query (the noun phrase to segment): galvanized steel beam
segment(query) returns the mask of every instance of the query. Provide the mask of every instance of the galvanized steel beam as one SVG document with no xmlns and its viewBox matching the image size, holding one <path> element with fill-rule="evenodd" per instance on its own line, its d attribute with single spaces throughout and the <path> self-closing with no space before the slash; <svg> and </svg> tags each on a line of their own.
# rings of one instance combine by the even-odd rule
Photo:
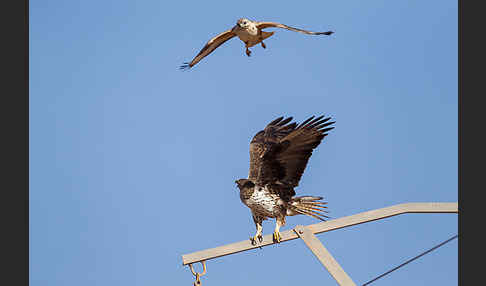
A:
<svg viewBox="0 0 486 286">
<path fill-rule="evenodd" d="M 368 211 L 349 216 L 318 223 L 306 226 L 312 234 L 316 234 L 364 223 L 385 218 L 406 213 L 458 213 L 458 202 L 431 202 L 429 203 L 405 203 Z M 204 261 L 215 258 L 270 245 L 274 244 L 272 234 L 263 236 L 263 242 L 256 245 L 252 245 L 249 239 L 242 241 L 213 248 L 182 255 L 182 259 L 183 265 Z M 292 230 L 281 232 L 282 242 L 295 239 L 300 237 Z"/>
</svg>

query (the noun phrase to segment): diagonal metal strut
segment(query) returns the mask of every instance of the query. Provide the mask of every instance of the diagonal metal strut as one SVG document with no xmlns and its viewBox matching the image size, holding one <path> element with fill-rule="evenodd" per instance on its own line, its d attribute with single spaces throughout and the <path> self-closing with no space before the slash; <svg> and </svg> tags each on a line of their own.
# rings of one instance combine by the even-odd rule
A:
<svg viewBox="0 0 486 286">
<path fill-rule="evenodd" d="M 340 286 L 356 286 L 356 285 L 330 253 L 324 246 L 321 242 L 309 229 L 310 228 L 300 225 L 299 225 L 294 228 L 295 233 L 300 237 L 317 258 L 327 269 L 331 275 L 337 282 Z"/>
</svg>

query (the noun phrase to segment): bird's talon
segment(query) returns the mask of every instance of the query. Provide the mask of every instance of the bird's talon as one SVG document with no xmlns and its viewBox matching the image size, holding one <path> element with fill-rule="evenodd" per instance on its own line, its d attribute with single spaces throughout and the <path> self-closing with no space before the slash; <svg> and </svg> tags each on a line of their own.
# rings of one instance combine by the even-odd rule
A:
<svg viewBox="0 0 486 286">
<path fill-rule="evenodd" d="M 257 246 L 257 239 L 259 243 L 262 243 L 263 242 L 263 238 L 261 234 L 260 235 L 256 235 L 252 237 L 250 237 L 251 244 L 255 246 L 256 244 Z"/>
<path fill-rule="evenodd" d="M 273 235 L 273 241 L 277 243 L 280 243 L 281 241 L 281 236 L 279 232 L 274 232 Z"/>
</svg>

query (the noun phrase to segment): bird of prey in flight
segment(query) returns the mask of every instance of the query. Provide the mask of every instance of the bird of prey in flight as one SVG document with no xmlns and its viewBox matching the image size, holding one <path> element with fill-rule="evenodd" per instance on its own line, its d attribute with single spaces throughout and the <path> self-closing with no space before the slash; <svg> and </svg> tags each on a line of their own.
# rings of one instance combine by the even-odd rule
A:
<svg viewBox="0 0 486 286">
<path fill-rule="evenodd" d="M 262 221 L 268 218 L 276 218 L 276 224 L 273 236 L 273 242 L 281 242 L 281 236 L 279 230 L 285 223 L 286 216 L 292 216 L 300 214 L 307 215 L 323 221 L 327 218 L 326 202 L 320 201 L 324 198 L 317 196 L 296 196 L 294 188 L 297 187 L 309 159 L 313 151 L 333 127 L 329 117 L 320 116 L 316 118 L 312 116 L 300 124 L 290 122 L 292 117 L 286 118 L 280 117 L 271 122 L 254 136 L 250 144 L 250 164 L 248 178 L 235 181 L 240 191 L 240 198 L 243 203 L 250 208 L 256 228 L 256 234 L 249 239 L 253 245 L 263 241 L 262 232 Z"/>
<path fill-rule="evenodd" d="M 242 18 L 237 21 L 235 26 L 231 29 L 221 33 L 208 41 L 206 44 L 191 62 L 183 64 L 180 68 L 185 69 L 191 68 L 201 60 L 208 55 L 225 42 L 236 36 L 245 43 L 246 53 L 248 57 L 252 54 L 249 48 L 260 43 L 263 48 L 267 48 L 263 41 L 274 34 L 274 32 L 261 31 L 266 28 L 280 28 L 311 35 L 331 35 L 333 31 L 321 32 L 314 32 L 296 28 L 274 22 L 258 22 L 243 18 Z"/>
</svg>

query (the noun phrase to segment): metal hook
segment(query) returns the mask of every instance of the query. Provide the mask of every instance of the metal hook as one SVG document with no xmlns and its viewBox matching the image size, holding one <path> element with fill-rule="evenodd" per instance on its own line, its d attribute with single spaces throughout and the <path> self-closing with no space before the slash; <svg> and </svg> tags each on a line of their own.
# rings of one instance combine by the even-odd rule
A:
<svg viewBox="0 0 486 286">
<path fill-rule="evenodd" d="M 189 267 L 192 273 L 196 278 L 196 280 L 193 285 L 196 286 L 200 286 L 201 284 L 200 277 L 206 274 L 206 266 L 205 261 L 201 261 L 201 262 L 203 266 L 203 271 L 202 273 L 198 273 L 194 271 L 192 264 L 193 263 L 189 264 Z"/>
</svg>

